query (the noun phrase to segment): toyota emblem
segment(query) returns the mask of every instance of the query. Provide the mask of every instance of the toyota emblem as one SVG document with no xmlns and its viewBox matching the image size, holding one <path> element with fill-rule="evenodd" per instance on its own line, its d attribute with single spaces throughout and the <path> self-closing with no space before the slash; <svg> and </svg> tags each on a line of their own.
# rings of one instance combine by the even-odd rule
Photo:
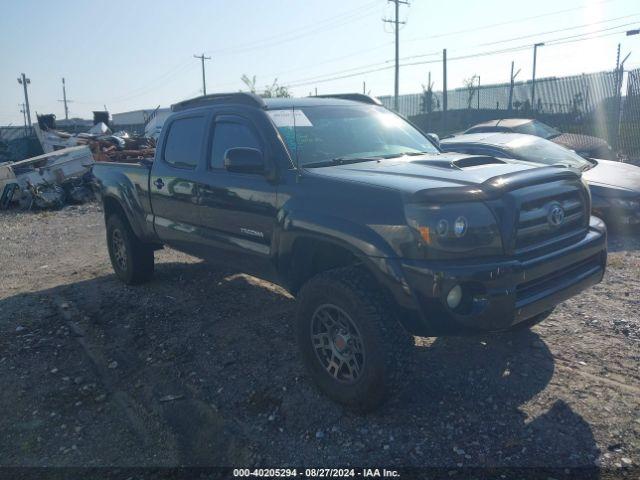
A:
<svg viewBox="0 0 640 480">
<path fill-rule="evenodd" d="M 559 227 L 564 223 L 565 219 L 565 212 L 562 206 L 558 203 L 554 203 L 550 205 L 549 211 L 547 216 L 547 220 L 550 226 L 555 227 Z"/>
</svg>

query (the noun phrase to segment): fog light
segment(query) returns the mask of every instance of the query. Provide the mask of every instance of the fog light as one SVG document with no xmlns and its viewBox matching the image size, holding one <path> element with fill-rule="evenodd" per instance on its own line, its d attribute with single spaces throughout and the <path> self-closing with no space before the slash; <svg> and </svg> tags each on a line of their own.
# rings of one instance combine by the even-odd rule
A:
<svg viewBox="0 0 640 480">
<path fill-rule="evenodd" d="M 446 298 L 447 305 L 453 310 L 457 308 L 460 304 L 462 300 L 462 296 L 463 294 L 462 289 L 460 285 L 455 285 L 449 292 Z"/>
</svg>

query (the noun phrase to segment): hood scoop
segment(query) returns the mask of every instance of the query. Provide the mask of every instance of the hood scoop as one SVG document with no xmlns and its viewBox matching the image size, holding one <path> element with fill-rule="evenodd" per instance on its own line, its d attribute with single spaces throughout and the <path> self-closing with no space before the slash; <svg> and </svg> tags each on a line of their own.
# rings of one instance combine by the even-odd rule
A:
<svg viewBox="0 0 640 480">
<path fill-rule="evenodd" d="M 459 168 L 466 168 L 486 165 L 495 164 L 504 164 L 508 162 L 489 156 L 469 156 L 454 161 L 451 163 L 455 166 Z"/>
<path fill-rule="evenodd" d="M 504 164 L 508 163 L 506 162 L 490 156 L 468 156 L 452 160 L 448 159 L 426 160 L 411 161 L 413 163 L 421 164 L 426 166 L 450 169 L 461 169 L 486 165 Z"/>
</svg>

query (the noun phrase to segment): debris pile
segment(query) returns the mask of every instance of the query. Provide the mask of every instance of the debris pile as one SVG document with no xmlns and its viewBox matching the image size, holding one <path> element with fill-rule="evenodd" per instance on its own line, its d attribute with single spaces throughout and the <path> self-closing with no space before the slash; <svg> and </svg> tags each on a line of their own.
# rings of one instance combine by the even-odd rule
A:
<svg viewBox="0 0 640 480">
<path fill-rule="evenodd" d="M 108 125 L 108 112 L 94 112 L 94 125 L 88 132 L 71 134 L 56 129 L 54 114 L 38 115 L 38 123 L 36 127 L 36 134 L 42 145 L 43 151 L 47 153 L 63 148 L 81 145 L 86 145 L 90 148 L 95 161 L 131 162 L 144 158 L 154 157 L 155 151 L 155 139 L 142 136 L 132 135 L 125 131 L 119 131 L 114 133 Z"/>
<path fill-rule="evenodd" d="M 94 158 L 88 146 L 76 146 L 63 149 L 28 159 L 16 162 L 8 162 L 0 164 L 0 209 L 6 209 L 16 204 L 23 209 L 55 209 L 60 208 L 67 203 L 83 203 L 93 198 L 91 169 L 94 163 Z"/>
<path fill-rule="evenodd" d="M 94 124 L 88 132 L 69 133 L 56 128 L 55 114 L 38 115 L 38 121 L 34 128 L 37 138 L 45 154 L 14 162 L 2 162 L 6 149 L 6 145 L 0 145 L 0 209 L 6 209 L 16 205 L 23 209 L 57 209 L 68 203 L 84 203 L 94 197 L 92 167 L 95 162 L 135 162 L 145 158 L 153 157 L 155 153 L 155 139 L 134 135 L 122 130 L 114 133 L 108 125 L 109 117 L 108 112 L 94 112 Z"/>
</svg>

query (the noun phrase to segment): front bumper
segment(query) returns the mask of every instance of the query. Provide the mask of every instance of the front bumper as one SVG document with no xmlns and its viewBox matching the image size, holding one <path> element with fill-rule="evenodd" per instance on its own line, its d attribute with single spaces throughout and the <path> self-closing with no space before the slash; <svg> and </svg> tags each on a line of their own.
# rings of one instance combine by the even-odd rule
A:
<svg viewBox="0 0 640 480">
<path fill-rule="evenodd" d="M 590 227 L 586 235 L 576 243 L 533 258 L 509 258 L 489 261 L 485 259 L 477 261 L 466 260 L 464 264 L 457 264 L 451 261 L 434 261 L 400 260 L 398 264 L 386 270 L 395 272 L 396 283 L 391 290 L 402 313 L 402 324 L 414 335 L 429 336 L 472 333 L 503 330 L 531 319 L 602 280 L 606 264 L 606 228 L 601 220 L 591 216 Z M 462 310 L 451 311 L 446 304 L 446 295 L 454 285 L 462 285 L 466 300 Z"/>
</svg>

